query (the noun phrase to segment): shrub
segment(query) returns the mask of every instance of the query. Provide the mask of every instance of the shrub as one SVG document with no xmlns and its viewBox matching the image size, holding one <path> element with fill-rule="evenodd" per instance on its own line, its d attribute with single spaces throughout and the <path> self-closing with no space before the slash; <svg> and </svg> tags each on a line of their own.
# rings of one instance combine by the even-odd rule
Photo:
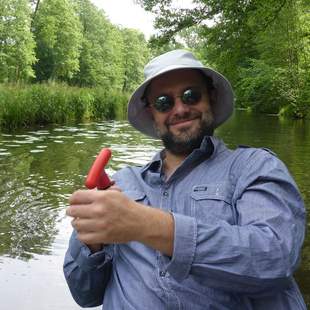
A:
<svg viewBox="0 0 310 310">
<path fill-rule="evenodd" d="M 22 127 L 39 124 L 41 125 L 53 123 L 65 123 L 75 121 L 79 122 L 88 119 L 111 119 L 124 117 L 127 99 L 127 95 L 119 93 L 115 91 L 109 91 L 98 88 L 86 88 L 70 87 L 66 84 L 52 83 L 47 84 L 19 85 L 0 85 L 0 126 L 6 128 L 13 128 Z"/>
</svg>

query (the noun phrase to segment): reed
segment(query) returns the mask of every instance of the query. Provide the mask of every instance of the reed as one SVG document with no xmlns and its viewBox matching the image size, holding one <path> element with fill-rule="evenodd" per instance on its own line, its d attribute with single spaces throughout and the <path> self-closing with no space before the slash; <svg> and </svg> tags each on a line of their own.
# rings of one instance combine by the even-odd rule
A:
<svg viewBox="0 0 310 310">
<path fill-rule="evenodd" d="M 54 123 L 61 124 L 72 122 L 79 122 L 87 120 L 117 119 L 124 118 L 126 111 L 126 106 L 128 95 L 117 92 L 112 90 L 108 91 L 97 88 L 79 88 L 57 83 L 50 83 L 46 84 L 18 85 L 8 85 L 0 84 L 0 127 L 9 129 L 37 125 L 42 125 Z"/>
</svg>

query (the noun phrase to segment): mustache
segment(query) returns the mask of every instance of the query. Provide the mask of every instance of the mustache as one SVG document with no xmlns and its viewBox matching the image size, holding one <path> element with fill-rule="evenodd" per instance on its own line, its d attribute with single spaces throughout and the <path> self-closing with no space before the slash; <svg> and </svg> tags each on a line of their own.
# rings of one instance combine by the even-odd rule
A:
<svg viewBox="0 0 310 310">
<path fill-rule="evenodd" d="M 197 111 L 193 111 L 191 112 L 187 112 L 181 115 L 179 115 L 177 114 L 172 116 L 166 120 L 165 125 L 168 126 L 176 124 L 180 122 L 187 121 L 195 119 L 199 117 L 201 117 L 201 113 Z"/>
</svg>

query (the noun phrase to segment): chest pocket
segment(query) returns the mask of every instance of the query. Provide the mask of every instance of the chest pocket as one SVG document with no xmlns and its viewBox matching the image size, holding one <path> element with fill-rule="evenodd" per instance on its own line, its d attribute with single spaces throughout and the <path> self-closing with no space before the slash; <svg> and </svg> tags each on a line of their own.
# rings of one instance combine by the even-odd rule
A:
<svg viewBox="0 0 310 310">
<path fill-rule="evenodd" d="M 192 215 L 196 217 L 199 222 L 214 224 L 223 220 L 231 224 L 236 224 L 236 216 L 234 208 L 232 204 L 232 200 L 233 190 L 231 183 L 227 182 L 222 182 L 220 183 L 212 183 L 196 185 L 192 188 L 191 195 L 191 209 Z"/>
</svg>

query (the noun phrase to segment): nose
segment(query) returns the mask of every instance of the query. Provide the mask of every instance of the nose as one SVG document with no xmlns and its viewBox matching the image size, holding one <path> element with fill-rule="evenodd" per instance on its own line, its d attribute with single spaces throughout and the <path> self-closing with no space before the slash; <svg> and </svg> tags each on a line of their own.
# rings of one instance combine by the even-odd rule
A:
<svg viewBox="0 0 310 310">
<path fill-rule="evenodd" d="M 189 105 L 183 103 L 183 102 L 180 97 L 176 97 L 174 98 L 175 102 L 175 103 L 172 111 L 176 114 L 182 114 L 187 113 L 190 109 Z"/>
</svg>

